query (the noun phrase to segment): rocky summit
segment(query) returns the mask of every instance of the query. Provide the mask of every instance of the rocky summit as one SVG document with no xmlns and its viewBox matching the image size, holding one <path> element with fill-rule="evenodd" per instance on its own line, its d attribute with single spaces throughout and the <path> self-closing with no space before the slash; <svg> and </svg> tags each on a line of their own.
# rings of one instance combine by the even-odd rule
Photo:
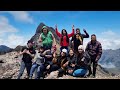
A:
<svg viewBox="0 0 120 90">
<path fill-rule="evenodd" d="M 18 45 L 13 51 L 4 53 L 5 54 L 0 55 L 0 79 L 17 79 L 18 74 L 20 69 L 21 56 L 18 56 L 19 51 L 20 51 L 23 46 Z M 100 65 L 98 65 L 97 70 L 96 78 L 93 78 L 96 79 L 120 79 L 120 74 L 117 74 L 117 75 L 109 72 L 104 68 Z M 93 79 L 92 77 L 83 78 L 79 78 L 66 75 L 65 75 L 62 77 L 57 78 L 55 74 L 54 75 L 54 71 L 53 73 L 49 75 L 44 79 Z M 39 35 L 40 35 L 42 28 L 45 24 L 44 23 L 40 23 L 35 32 L 34 36 L 31 37 L 30 40 L 34 41 L 37 46 L 38 43 Z M 60 48 L 59 42 L 59 38 L 56 34 L 54 28 L 47 26 L 48 28 L 53 34 L 54 35 L 57 42 L 57 49 Z M 100 61 L 101 64 L 105 62 L 105 61 L 109 59 L 110 58 L 105 59 L 105 55 L 106 55 L 108 54 L 104 54 L 106 52 L 104 52 L 102 56 L 101 60 Z M 21 78 L 21 79 L 25 79 L 26 77 L 26 69 Z M 110 54 L 112 53 L 109 54 L 111 56 Z"/>
</svg>

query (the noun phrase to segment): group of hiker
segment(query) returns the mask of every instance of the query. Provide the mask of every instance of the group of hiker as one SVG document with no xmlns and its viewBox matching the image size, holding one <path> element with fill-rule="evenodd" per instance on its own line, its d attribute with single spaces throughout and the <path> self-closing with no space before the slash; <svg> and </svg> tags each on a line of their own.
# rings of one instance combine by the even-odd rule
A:
<svg viewBox="0 0 120 90">
<path fill-rule="evenodd" d="M 60 39 L 60 49 L 57 48 L 56 46 L 57 44 L 54 36 L 51 31 L 50 32 L 47 26 L 43 26 L 42 28 L 42 32 L 39 37 L 39 42 L 40 44 L 35 48 L 33 47 L 34 45 L 33 41 L 31 40 L 28 41 L 27 46 L 22 49 L 20 53 L 23 57 L 22 58 L 19 75 L 18 74 L 18 79 L 20 79 L 26 67 L 27 73 L 27 78 L 32 80 L 34 72 L 35 74 L 35 79 L 45 78 L 48 75 L 53 72 L 57 74 L 58 76 L 59 77 L 65 75 L 70 75 L 76 77 L 87 77 L 92 76 L 94 79 L 96 76 L 96 70 L 98 62 L 102 54 L 102 47 L 100 42 L 98 41 L 97 40 L 96 35 L 94 34 L 91 35 L 91 41 L 87 44 L 86 48 L 84 48 L 83 43 L 84 38 L 89 38 L 89 35 L 85 29 L 83 29 L 83 30 L 85 34 L 81 34 L 80 29 L 78 28 L 76 28 L 76 32 L 75 34 L 74 25 L 72 27 L 72 33 L 68 34 L 67 31 L 68 30 L 62 29 L 61 34 L 58 30 L 57 25 L 55 27 L 55 31 L 57 35 Z M 93 70 L 91 70 L 91 66 L 93 63 Z M 57 51 L 57 50 L 60 50 L 59 54 Z M 71 40 L 69 39 L 72 38 Z"/>
</svg>

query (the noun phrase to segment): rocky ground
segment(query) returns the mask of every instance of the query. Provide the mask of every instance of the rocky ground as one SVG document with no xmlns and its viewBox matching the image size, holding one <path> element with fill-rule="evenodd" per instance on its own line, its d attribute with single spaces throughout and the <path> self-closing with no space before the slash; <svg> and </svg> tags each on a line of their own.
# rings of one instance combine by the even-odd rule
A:
<svg viewBox="0 0 120 90">
<path fill-rule="evenodd" d="M 0 55 L 0 79 L 16 79 L 19 72 L 21 58 L 19 57 L 20 58 L 15 58 L 18 53 L 16 52 L 11 52 L 9 53 L 8 53 L 4 55 Z M 97 73 L 96 78 L 78 78 L 66 75 L 65 75 L 62 77 L 57 78 L 53 77 L 49 79 L 120 79 L 120 75 L 114 76 L 109 75 L 111 74 L 105 73 L 98 65 L 97 69 Z M 25 79 L 26 75 L 26 69 L 25 72 L 21 78 L 21 79 Z"/>
</svg>

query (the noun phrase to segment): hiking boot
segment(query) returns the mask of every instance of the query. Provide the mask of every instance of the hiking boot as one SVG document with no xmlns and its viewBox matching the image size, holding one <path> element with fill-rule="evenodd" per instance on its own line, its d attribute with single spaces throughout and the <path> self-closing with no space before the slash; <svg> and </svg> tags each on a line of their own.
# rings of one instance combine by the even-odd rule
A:
<svg viewBox="0 0 120 90">
<path fill-rule="evenodd" d="M 32 77 L 29 77 L 29 79 L 32 79 Z"/>
<path fill-rule="evenodd" d="M 29 76 L 28 76 L 26 77 L 25 78 L 25 79 L 29 79 Z"/>
<path fill-rule="evenodd" d="M 90 77 L 92 73 L 87 74 L 89 75 L 85 75 L 88 77 Z"/>
<path fill-rule="evenodd" d="M 92 78 L 96 78 L 96 76 L 94 75 L 92 75 Z"/>
<path fill-rule="evenodd" d="M 42 77 L 40 77 L 40 79 L 45 79 Z"/>
</svg>

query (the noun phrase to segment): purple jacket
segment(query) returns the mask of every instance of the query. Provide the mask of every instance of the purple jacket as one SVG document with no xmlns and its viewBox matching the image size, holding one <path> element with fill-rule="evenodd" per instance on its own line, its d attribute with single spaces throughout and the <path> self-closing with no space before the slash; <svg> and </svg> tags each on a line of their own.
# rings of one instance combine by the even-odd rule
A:
<svg viewBox="0 0 120 90">
<path fill-rule="evenodd" d="M 92 41 L 88 42 L 87 46 L 86 47 L 86 51 L 88 51 L 88 52 L 92 59 L 93 58 L 94 58 L 98 60 L 101 58 L 102 52 L 102 47 L 100 42 L 98 41 L 97 40 L 94 44 L 92 43 L 90 42 Z"/>
</svg>

